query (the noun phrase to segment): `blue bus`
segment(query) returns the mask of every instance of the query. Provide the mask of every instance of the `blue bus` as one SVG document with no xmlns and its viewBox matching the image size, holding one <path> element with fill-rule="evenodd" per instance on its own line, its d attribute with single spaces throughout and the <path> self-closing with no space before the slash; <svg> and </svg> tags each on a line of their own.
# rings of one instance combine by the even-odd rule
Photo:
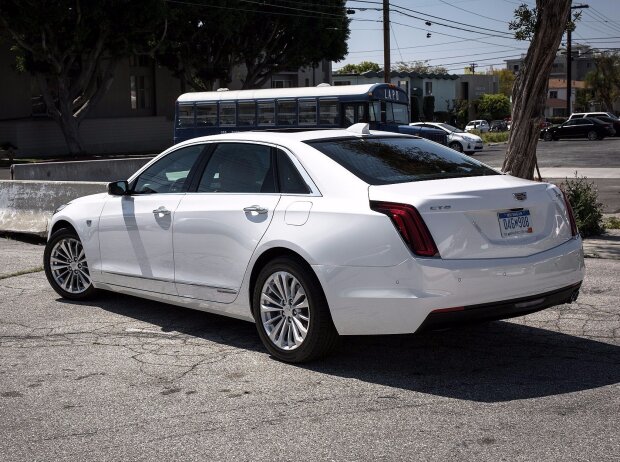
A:
<svg viewBox="0 0 620 462">
<path fill-rule="evenodd" d="M 176 100 L 175 115 L 174 142 L 178 143 L 185 140 L 206 135 L 253 130 L 293 129 L 300 130 L 345 128 L 355 123 L 368 122 L 370 129 L 397 132 L 421 136 L 443 144 L 448 144 L 444 131 L 409 125 L 409 106 L 407 93 L 393 84 L 376 83 L 360 85 L 332 86 L 325 84 L 314 87 L 244 90 L 230 91 L 226 89 L 210 92 L 196 92 L 183 94 Z"/>
</svg>

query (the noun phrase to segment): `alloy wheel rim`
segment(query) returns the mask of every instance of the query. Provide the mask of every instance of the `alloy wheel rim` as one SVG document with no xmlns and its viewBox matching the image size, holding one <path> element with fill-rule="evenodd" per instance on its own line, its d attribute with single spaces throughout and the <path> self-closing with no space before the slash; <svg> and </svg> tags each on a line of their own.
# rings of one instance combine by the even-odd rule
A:
<svg viewBox="0 0 620 462">
<path fill-rule="evenodd" d="M 262 325 L 270 341 L 278 348 L 289 351 L 298 348 L 306 338 L 310 323 L 310 311 L 306 293 L 300 282 L 291 273 L 283 271 L 273 273 L 262 286 L 260 301 L 260 312 Z"/>
<path fill-rule="evenodd" d="M 53 278 L 57 285 L 67 292 L 74 294 L 80 294 L 86 291 L 92 284 L 83 247 L 80 241 L 74 238 L 66 238 L 58 241 L 54 246 L 50 255 L 50 266 Z"/>
</svg>

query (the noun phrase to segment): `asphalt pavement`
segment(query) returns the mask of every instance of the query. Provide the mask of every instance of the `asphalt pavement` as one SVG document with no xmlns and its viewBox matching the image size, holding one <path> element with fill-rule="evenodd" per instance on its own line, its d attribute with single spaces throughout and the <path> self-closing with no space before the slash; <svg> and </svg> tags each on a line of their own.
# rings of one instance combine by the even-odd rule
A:
<svg viewBox="0 0 620 462">
<path fill-rule="evenodd" d="M 38 267 L 44 247 L 34 243 L 1 239 L 2 268 L 11 263 L 0 278 L 0 450 L 2 462 L 41 460 L 201 460 L 233 461 L 254 460 L 498 460 L 515 461 L 618 460 L 620 394 L 620 260 L 586 259 L 587 274 L 578 303 L 555 307 L 528 316 L 467 328 L 413 335 L 344 338 L 335 356 L 303 366 L 286 365 L 268 357 L 251 323 L 105 292 L 95 302 L 79 303 L 62 300 L 52 291 Z"/>
</svg>

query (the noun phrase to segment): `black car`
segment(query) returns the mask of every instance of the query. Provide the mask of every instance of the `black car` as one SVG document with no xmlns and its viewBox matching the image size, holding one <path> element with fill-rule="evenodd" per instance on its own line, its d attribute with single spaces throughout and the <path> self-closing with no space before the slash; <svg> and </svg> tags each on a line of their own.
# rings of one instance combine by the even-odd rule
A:
<svg viewBox="0 0 620 462">
<path fill-rule="evenodd" d="M 619 137 L 620 137 L 620 121 L 619 119 L 615 119 L 607 116 L 600 116 L 596 115 L 598 116 L 591 116 L 591 118 L 595 118 L 602 121 L 606 123 L 612 124 L 613 127 L 616 132 L 614 136 Z"/>
<path fill-rule="evenodd" d="M 586 138 L 590 140 L 595 140 L 614 135 L 615 131 L 612 124 L 593 118 L 579 118 L 569 120 L 560 125 L 548 127 L 541 131 L 541 136 L 545 141 L 558 140 L 564 138 Z"/>
</svg>

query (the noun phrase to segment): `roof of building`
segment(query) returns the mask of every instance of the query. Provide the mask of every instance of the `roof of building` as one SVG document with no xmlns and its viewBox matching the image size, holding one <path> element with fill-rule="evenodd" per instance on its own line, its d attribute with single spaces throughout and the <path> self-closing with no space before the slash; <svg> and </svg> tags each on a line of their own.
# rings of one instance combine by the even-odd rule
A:
<svg viewBox="0 0 620 462">
<path fill-rule="evenodd" d="M 402 78 L 406 77 L 413 78 L 429 79 L 448 80 L 455 80 L 459 78 L 459 76 L 455 74 L 439 74 L 429 73 L 407 72 L 403 72 L 391 71 L 390 74 L 391 77 L 397 77 Z M 351 76 L 363 77 L 370 78 L 383 78 L 383 71 L 376 72 L 374 71 L 368 71 L 360 74 L 354 73 L 338 74 L 334 74 L 334 77 Z"/>
<path fill-rule="evenodd" d="M 567 85 L 567 79 L 549 79 L 549 89 L 565 89 Z M 586 81 L 581 81 L 571 80 L 571 84 L 573 88 L 578 88 L 582 89 L 586 87 Z"/>
</svg>

